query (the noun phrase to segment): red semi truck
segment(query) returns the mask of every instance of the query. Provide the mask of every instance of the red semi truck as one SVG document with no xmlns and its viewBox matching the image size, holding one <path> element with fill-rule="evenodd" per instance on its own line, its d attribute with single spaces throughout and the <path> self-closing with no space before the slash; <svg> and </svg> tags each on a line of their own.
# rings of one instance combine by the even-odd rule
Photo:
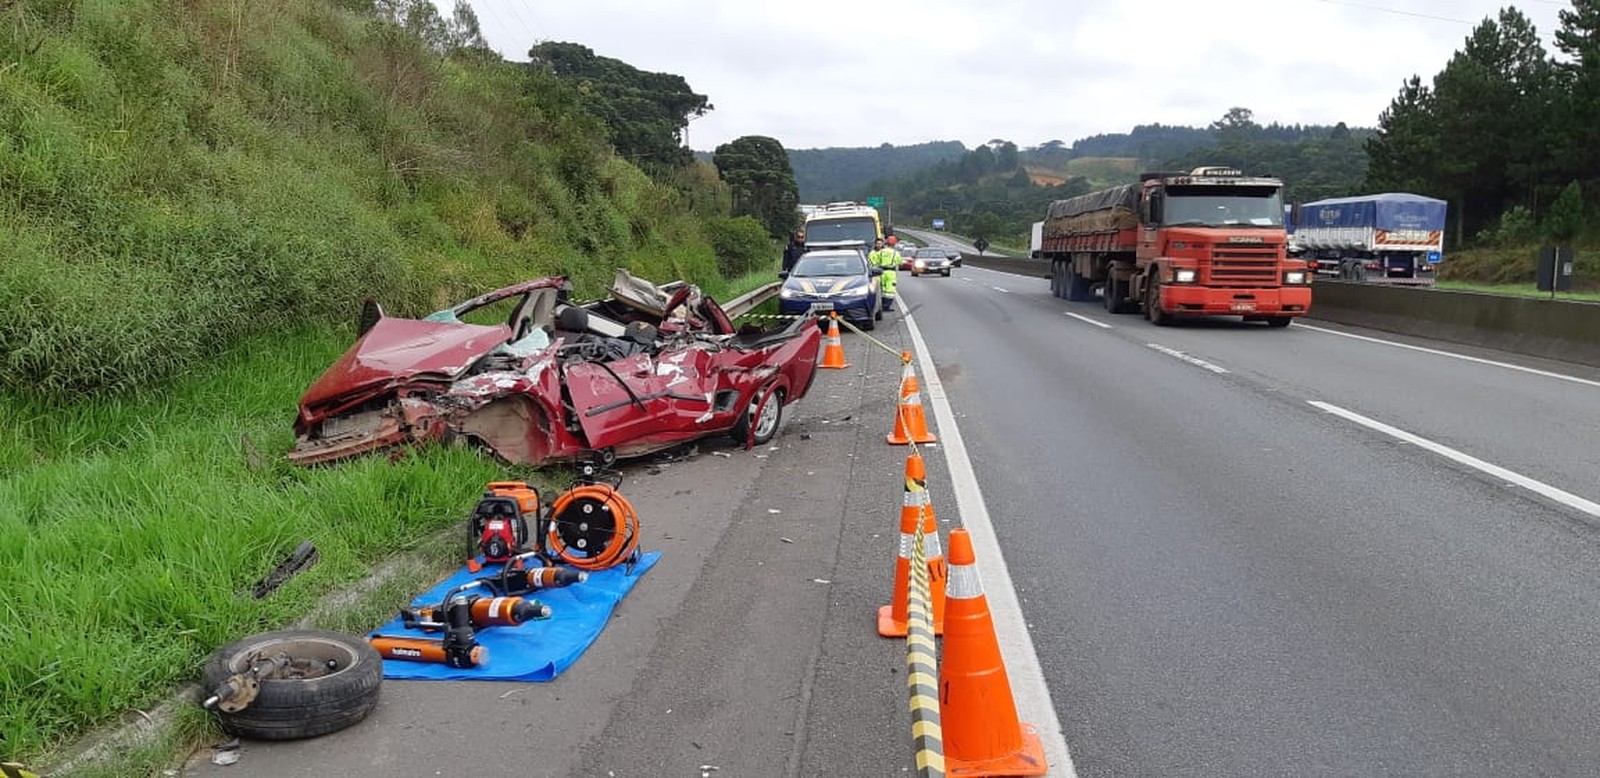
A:
<svg viewBox="0 0 1600 778">
<path fill-rule="evenodd" d="M 1188 173 L 1145 173 L 1138 183 L 1053 202 L 1040 228 L 1038 257 L 1051 262 L 1050 279 L 1053 296 L 1076 301 L 1092 301 L 1100 288 L 1106 309 L 1114 314 L 1141 311 L 1155 324 L 1164 325 L 1179 317 L 1234 315 L 1280 328 L 1310 310 L 1312 274 L 1303 261 L 1288 257 L 1280 179 L 1248 176 L 1233 168 L 1203 167 Z"/>
</svg>

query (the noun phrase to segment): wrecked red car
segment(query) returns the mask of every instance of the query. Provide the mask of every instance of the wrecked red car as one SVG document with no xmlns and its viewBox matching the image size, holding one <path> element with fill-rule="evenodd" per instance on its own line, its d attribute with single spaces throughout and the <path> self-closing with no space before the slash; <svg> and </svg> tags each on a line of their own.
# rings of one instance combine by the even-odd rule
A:
<svg viewBox="0 0 1600 778">
<path fill-rule="evenodd" d="M 609 298 L 581 305 L 570 300 L 570 286 L 563 277 L 544 277 L 501 288 L 420 319 L 391 317 L 369 302 L 356 343 L 311 385 L 300 400 L 290 461 L 310 465 L 411 444 L 457 440 L 480 446 L 509 462 L 531 465 L 637 457 L 703 437 L 726 433 L 747 446 L 768 442 L 778 430 L 784 407 L 804 397 L 816 374 L 820 329 L 808 318 L 770 329 L 736 328 L 719 304 L 690 284 L 655 285 L 619 270 Z"/>
</svg>

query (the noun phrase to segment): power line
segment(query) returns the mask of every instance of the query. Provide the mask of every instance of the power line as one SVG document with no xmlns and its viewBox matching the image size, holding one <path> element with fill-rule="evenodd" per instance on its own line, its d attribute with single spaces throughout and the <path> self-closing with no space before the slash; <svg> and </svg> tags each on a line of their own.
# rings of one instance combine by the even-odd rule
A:
<svg viewBox="0 0 1600 778">
<path fill-rule="evenodd" d="M 1393 14 L 1468 25 L 1473 25 L 1477 22 L 1454 18 L 1407 11 L 1345 0 L 1318 0 L 1321 2 Z"/>
<path fill-rule="evenodd" d="M 516 19 L 518 24 L 527 36 L 525 45 L 531 48 L 535 40 L 535 36 L 533 27 L 527 24 L 518 10 L 517 5 L 522 0 L 511 0 L 506 5 L 507 8 Z M 525 49 L 521 56 L 527 56 L 527 52 Z"/>
</svg>

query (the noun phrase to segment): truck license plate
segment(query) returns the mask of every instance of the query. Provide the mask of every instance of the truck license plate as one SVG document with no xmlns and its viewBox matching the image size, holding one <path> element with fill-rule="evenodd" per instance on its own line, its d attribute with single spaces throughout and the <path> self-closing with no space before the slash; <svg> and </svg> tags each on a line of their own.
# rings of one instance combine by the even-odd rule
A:
<svg viewBox="0 0 1600 778">
<path fill-rule="evenodd" d="M 1255 305 L 1252 303 L 1233 303 L 1230 310 L 1237 312 L 1249 312 L 1255 310 Z"/>
</svg>

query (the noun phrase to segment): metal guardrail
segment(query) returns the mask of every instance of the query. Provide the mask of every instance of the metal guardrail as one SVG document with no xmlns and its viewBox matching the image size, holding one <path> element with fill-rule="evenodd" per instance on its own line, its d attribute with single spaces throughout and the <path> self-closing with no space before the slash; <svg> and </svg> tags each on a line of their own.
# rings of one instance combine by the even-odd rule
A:
<svg viewBox="0 0 1600 778">
<path fill-rule="evenodd" d="M 782 282 L 776 281 L 757 288 L 722 305 L 723 310 L 730 318 L 737 319 L 747 314 L 765 302 L 777 296 L 782 286 Z"/>
</svg>

